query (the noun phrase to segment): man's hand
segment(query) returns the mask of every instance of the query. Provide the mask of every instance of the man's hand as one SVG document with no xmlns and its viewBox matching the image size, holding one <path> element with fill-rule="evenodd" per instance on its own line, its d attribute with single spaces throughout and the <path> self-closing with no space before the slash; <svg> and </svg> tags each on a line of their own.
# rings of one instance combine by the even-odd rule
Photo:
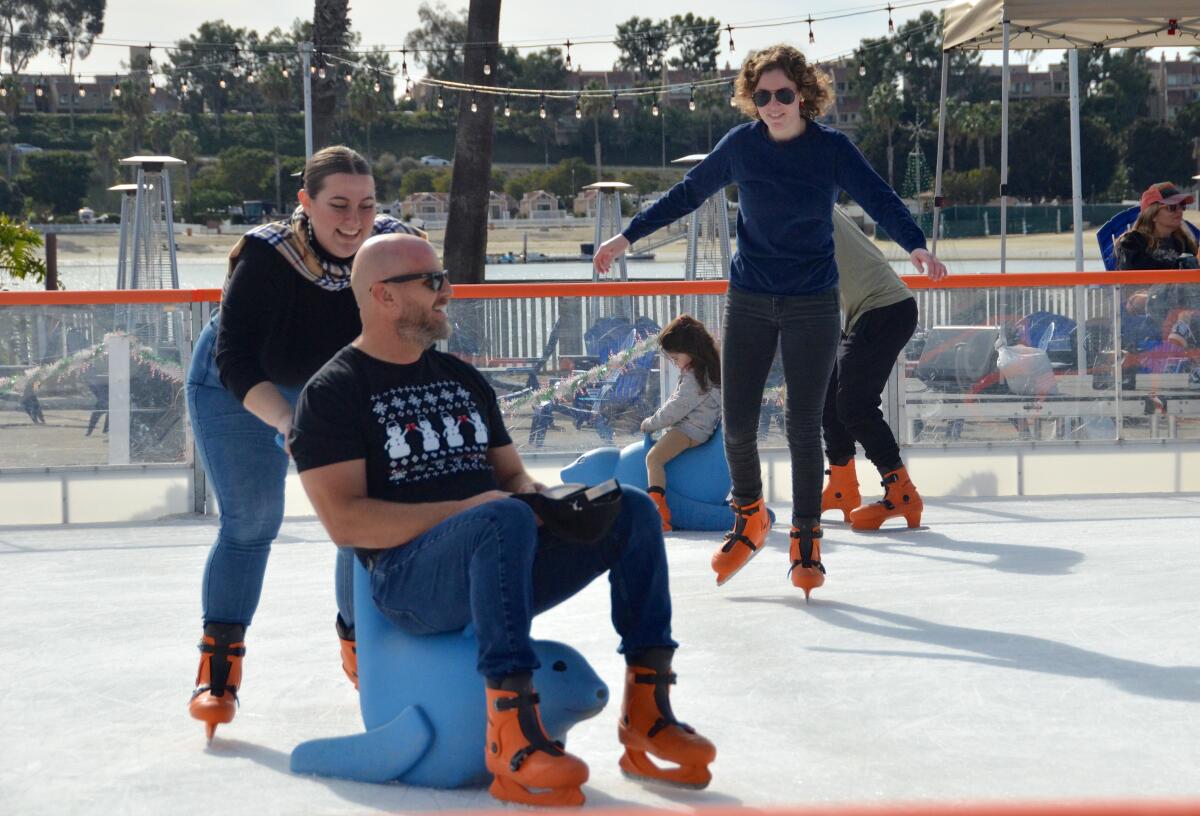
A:
<svg viewBox="0 0 1200 816">
<path fill-rule="evenodd" d="M 944 264 L 926 249 L 920 248 L 910 253 L 910 261 L 919 273 L 927 275 L 931 281 L 939 281 L 946 277 L 948 272 Z"/>
<path fill-rule="evenodd" d="M 630 246 L 629 242 L 623 235 L 619 234 L 602 243 L 594 252 L 593 264 L 595 269 L 602 274 L 607 274 L 614 259 L 624 253 Z"/>
</svg>

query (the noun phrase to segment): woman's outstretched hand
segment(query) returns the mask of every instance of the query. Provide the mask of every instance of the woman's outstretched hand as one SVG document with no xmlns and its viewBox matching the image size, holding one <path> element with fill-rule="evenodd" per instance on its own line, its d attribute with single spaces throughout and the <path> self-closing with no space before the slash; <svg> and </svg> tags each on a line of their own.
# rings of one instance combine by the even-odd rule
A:
<svg viewBox="0 0 1200 816">
<path fill-rule="evenodd" d="M 926 249 L 920 248 L 910 253 L 910 261 L 919 272 L 926 275 L 933 281 L 939 281 L 946 277 L 948 273 L 946 266 Z"/>
<path fill-rule="evenodd" d="M 623 235 L 619 234 L 604 242 L 594 253 L 593 262 L 594 267 L 600 274 L 607 274 L 614 259 L 618 257 L 626 251 L 631 244 Z"/>
</svg>

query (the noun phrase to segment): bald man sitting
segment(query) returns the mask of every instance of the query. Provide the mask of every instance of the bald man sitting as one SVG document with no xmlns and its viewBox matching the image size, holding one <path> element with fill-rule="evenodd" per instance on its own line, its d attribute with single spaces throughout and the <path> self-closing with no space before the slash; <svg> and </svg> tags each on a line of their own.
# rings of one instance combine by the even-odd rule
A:
<svg viewBox="0 0 1200 816">
<path fill-rule="evenodd" d="M 289 444 L 305 489 L 335 545 L 352 548 L 371 575 L 373 598 L 380 611 L 396 625 L 415 635 L 454 631 L 473 623 L 479 640 L 478 670 L 486 680 L 487 727 L 486 758 L 495 798 L 522 803 L 557 806 L 582 804 L 587 765 L 549 740 L 541 724 L 530 674 L 539 666 L 529 639 L 532 618 L 575 594 L 599 575 L 609 572 L 613 621 L 628 668 L 618 737 L 626 749 L 619 763 L 627 775 L 693 787 L 705 787 L 716 748 L 673 715 L 668 696 L 673 650 L 667 564 L 658 512 L 646 493 L 623 487 L 620 515 L 605 540 L 591 548 L 558 540 L 541 525 L 529 505 L 509 495 L 543 488 L 526 471 L 504 425 L 494 390 L 470 364 L 432 348 L 452 333 L 446 310 L 453 288 L 431 244 L 414 236 L 395 234 L 368 239 L 355 258 L 351 279 L 362 322 L 362 334 L 338 353 L 309 381 L 299 399 Z M 646 754 L 678 766 L 660 769 Z"/>
</svg>

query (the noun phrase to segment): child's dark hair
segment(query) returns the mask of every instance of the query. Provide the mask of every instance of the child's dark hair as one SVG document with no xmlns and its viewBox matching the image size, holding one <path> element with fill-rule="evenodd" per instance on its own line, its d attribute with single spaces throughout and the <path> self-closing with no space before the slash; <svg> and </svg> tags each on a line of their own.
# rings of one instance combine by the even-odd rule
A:
<svg viewBox="0 0 1200 816">
<path fill-rule="evenodd" d="M 658 341 L 661 348 L 667 352 L 688 354 L 692 360 L 692 370 L 703 391 L 707 391 L 712 386 L 720 386 L 721 380 L 719 354 L 714 340 L 702 322 L 687 314 L 681 314 L 669 323 L 659 334 Z"/>
</svg>

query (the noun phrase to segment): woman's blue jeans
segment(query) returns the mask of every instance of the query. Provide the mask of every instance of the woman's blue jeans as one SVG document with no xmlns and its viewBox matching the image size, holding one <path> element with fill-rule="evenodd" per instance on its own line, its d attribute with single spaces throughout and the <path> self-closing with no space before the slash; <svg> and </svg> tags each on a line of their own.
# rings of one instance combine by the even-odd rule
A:
<svg viewBox="0 0 1200 816">
<path fill-rule="evenodd" d="M 219 505 L 219 532 L 207 559 L 202 588 L 203 622 L 250 625 L 258 604 L 271 545 L 280 530 L 284 509 L 284 485 L 290 459 L 276 442 L 276 431 L 247 410 L 221 383 L 213 354 L 217 325 L 216 316 L 198 337 L 188 372 L 186 387 L 187 406 L 198 453 Z M 339 550 L 334 582 L 339 614 L 348 625 L 353 625 L 352 553 Z M 294 405 L 300 388 L 280 388 L 281 393 Z"/>
<path fill-rule="evenodd" d="M 622 640 L 619 651 L 632 656 L 654 647 L 676 648 L 670 632 L 671 609 L 667 563 L 658 509 L 644 492 L 624 486 L 621 511 L 607 539 L 591 547 L 564 542 L 539 528 L 530 506 L 513 498 L 492 501 L 455 515 L 402 546 L 373 552 L 368 559 L 372 595 L 380 612 L 406 631 L 421 635 L 458 630 L 473 622 L 479 643 L 478 672 L 489 679 L 535 670 L 539 665 L 530 640 L 531 618 L 571 597 L 605 571 L 609 573 L 612 624 Z"/>
<path fill-rule="evenodd" d="M 785 411 L 786 435 L 791 459 L 793 518 L 820 517 L 823 468 L 821 429 L 823 406 L 840 335 L 841 319 L 837 287 L 815 295 L 776 296 L 750 293 L 731 289 L 726 296 L 722 350 L 722 395 L 725 451 L 731 477 L 733 498 L 740 504 L 750 503 L 763 495 L 758 447 L 759 421 L 764 390 L 777 347 L 781 353 L 787 389 Z"/>
</svg>

